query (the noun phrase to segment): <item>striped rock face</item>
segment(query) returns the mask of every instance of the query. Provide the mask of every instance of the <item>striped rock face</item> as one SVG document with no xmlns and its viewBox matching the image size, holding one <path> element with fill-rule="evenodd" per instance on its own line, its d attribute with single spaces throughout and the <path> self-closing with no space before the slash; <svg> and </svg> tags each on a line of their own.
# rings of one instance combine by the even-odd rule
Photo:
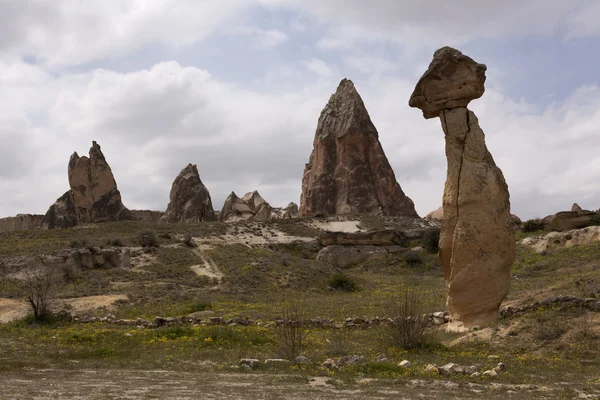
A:
<svg viewBox="0 0 600 400">
<path fill-rule="evenodd" d="M 331 215 L 354 215 L 361 214 L 418 217 L 412 200 L 405 195 L 397 181 L 379 140 L 377 131 L 355 86 L 350 80 L 343 79 L 320 115 L 313 144 L 313 150 L 305 169 L 302 182 L 302 192 L 299 211 L 300 217 L 309 217 Z"/>
</svg>

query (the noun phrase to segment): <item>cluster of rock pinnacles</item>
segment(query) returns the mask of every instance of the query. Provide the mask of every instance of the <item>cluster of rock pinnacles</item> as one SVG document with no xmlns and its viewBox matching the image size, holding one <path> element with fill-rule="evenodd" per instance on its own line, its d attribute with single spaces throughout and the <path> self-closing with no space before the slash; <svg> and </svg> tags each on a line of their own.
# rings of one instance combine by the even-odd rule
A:
<svg viewBox="0 0 600 400">
<path fill-rule="evenodd" d="M 428 69 L 418 82 L 409 102 L 409 106 L 420 108 L 425 118 L 440 118 L 445 138 L 448 167 L 443 199 L 443 213 L 439 257 L 444 270 L 447 289 L 447 303 L 451 318 L 460 328 L 486 324 L 497 318 L 500 305 L 510 289 L 509 269 L 515 258 L 515 239 L 510 226 L 510 206 L 508 189 L 503 176 L 485 145 L 485 138 L 474 113 L 466 108 L 469 102 L 483 96 L 486 66 L 477 63 L 457 50 L 445 46 L 436 52 Z M 311 154 L 303 175 L 300 208 L 293 203 L 282 209 L 274 209 L 256 192 L 251 192 L 240 198 L 233 192 L 228 196 L 220 213 L 214 212 L 209 192 L 202 182 L 197 167 L 189 163 L 173 181 L 167 210 L 160 218 L 161 223 L 194 222 L 219 220 L 230 222 L 243 220 L 264 221 L 277 218 L 285 218 L 364 214 L 418 218 L 413 201 L 405 195 L 397 181 L 379 140 L 377 131 L 356 88 L 350 80 L 343 79 L 319 117 Z M 71 156 L 68 168 L 70 189 L 53 204 L 44 217 L 42 225 L 47 228 L 67 228 L 81 223 L 138 219 L 135 215 L 123 205 L 113 174 L 97 143 L 93 142 L 88 157 Z"/>
</svg>

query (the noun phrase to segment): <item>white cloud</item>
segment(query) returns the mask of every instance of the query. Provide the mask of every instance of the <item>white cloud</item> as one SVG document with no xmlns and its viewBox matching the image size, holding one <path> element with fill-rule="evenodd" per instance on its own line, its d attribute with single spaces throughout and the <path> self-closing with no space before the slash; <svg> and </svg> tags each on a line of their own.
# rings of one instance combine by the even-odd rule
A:
<svg viewBox="0 0 600 400">
<path fill-rule="evenodd" d="M 288 40 L 288 36 L 283 32 L 277 29 L 269 29 L 267 30 L 263 29 L 243 27 L 238 29 L 239 34 L 246 35 L 250 37 L 254 48 L 259 49 L 271 49 L 275 47 L 280 45 Z"/>
<path fill-rule="evenodd" d="M 321 77 L 332 77 L 333 73 L 329 66 L 322 59 L 314 58 L 310 60 L 305 62 L 306 67 L 312 72 L 316 74 Z"/>
</svg>

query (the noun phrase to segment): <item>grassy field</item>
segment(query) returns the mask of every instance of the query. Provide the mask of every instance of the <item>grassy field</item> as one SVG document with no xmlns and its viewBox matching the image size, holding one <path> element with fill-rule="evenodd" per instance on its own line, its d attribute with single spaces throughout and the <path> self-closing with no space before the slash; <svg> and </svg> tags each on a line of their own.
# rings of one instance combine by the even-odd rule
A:
<svg viewBox="0 0 600 400">
<path fill-rule="evenodd" d="M 443 328 L 432 329 L 426 345 L 413 349 L 402 348 L 387 340 L 388 328 L 381 326 L 345 328 L 301 328 L 307 336 L 301 353 L 312 361 L 307 363 L 260 367 L 251 371 L 239 370 L 239 358 L 277 358 L 282 356 L 281 332 L 271 321 L 278 319 L 293 305 L 308 319 L 331 318 L 339 325 L 348 317 L 387 317 L 403 291 L 417 294 L 420 312 L 444 311 L 444 280 L 436 254 L 420 251 L 417 259 L 407 260 L 403 254 L 379 255 L 342 271 L 315 261 L 316 249 L 310 244 L 300 242 L 250 246 L 236 243 L 190 247 L 182 243 L 181 237 L 187 233 L 195 237 L 198 242 L 257 230 L 257 225 L 241 224 L 232 227 L 221 223 L 162 226 L 138 222 L 124 222 L 68 230 L 20 232 L 0 235 L 0 258 L 6 265 L 21 257 L 67 248 L 77 239 L 89 246 L 108 246 L 108 241 L 119 240 L 123 246 L 139 247 L 138 233 L 150 230 L 158 237 L 160 247 L 143 250 L 149 261 L 131 268 L 94 268 L 75 271 L 61 277 L 55 293 L 56 298 L 77 298 L 96 295 L 125 294 L 128 300 L 118 302 L 113 308 L 90 310 L 87 315 L 105 316 L 109 314 L 128 319 L 179 316 L 195 313 L 205 320 L 211 317 L 242 318 L 261 321 L 261 325 L 243 326 L 180 325 L 148 329 L 99 323 L 77 324 L 61 318 L 45 324 L 31 323 L 31 317 L 0 325 L 0 371 L 11 373 L 27 368 L 159 370 L 214 373 L 286 374 L 303 377 L 316 376 L 334 377 L 345 384 L 357 384 L 361 379 L 410 380 L 450 380 L 461 385 L 481 383 L 483 379 L 460 375 L 444 378 L 423 369 L 429 363 L 440 365 L 452 362 L 467 366 L 478 365 L 480 371 L 494 367 L 500 359 L 508 368 L 494 381 L 511 385 L 551 385 L 557 398 L 572 398 L 580 393 L 600 392 L 600 317 L 595 313 L 580 309 L 545 309 L 498 321 L 493 326 L 466 334 L 446 333 Z M 512 273 L 512 289 L 505 304 L 521 305 L 559 295 L 600 298 L 600 242 L 579 247 L 558 250 L 542 255 L 520 245 Z M 23 282 L 11 274 L 0 274 L 0 298 L 21 299 L 25 297 Z M 266 224 L 268 229 L 299 237 L 316 237 L 319 233 L 307 225 L 289 222 Z M 319 367 L 324 360 L 357 353 L 367 358 L 367 363 L 330 370 Z M 208 259 L 221 270 L 222 280 L 196 274 L 191 267 L 203 264 Z M 351 282 L 355 290 L 348 291 L 332 288 L 336 278 Z M 413 362 L 411 369 L 397 366 L 404 358 Z M 379 355 L 384 355 L 389 361 L 374 362 Z"/>
</svg>

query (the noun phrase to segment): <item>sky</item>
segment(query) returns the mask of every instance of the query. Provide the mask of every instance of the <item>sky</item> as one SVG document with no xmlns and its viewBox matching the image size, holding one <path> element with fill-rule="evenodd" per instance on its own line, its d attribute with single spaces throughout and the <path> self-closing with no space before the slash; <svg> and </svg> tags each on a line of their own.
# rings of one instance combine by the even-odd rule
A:
<svg viewBox="0 0 600 400">
<path fill-rule="evenodd" d="M 299 201 L 304 164 L 308 161 L 319 114 L 342 78 L 351 78 L 364 101 L 400 185 L 422 217 L 440 206 L 446 171 L 443 133 L 438 119 L 425 120 L 419 110 L 408 107 L 409 97 L 437 48 L 449 45 L 487 66 L 486 93 L 468 106 L 478 115 L 489 149 L 509 185 L 512 212 L 525 220 L 569 209 L 574 201 L 585 209 L 600 209 L 600 17 L 600 2 L 593 0 L 463 0 L 459 3 L 434 0 L 216 0 L 0 0 L 0 217 L 26 213 L 42 213 L 68 189 L 67 164 L 73 151 L 86 155 L 93 139 L 99 143 L 111 167 L 127 208 L 166 210 L 172 181 L 188 163 L 196 164 L 216 209 L 220 209 L 228 194 L 257 190 L 273 207 Z"/>
</svg>

